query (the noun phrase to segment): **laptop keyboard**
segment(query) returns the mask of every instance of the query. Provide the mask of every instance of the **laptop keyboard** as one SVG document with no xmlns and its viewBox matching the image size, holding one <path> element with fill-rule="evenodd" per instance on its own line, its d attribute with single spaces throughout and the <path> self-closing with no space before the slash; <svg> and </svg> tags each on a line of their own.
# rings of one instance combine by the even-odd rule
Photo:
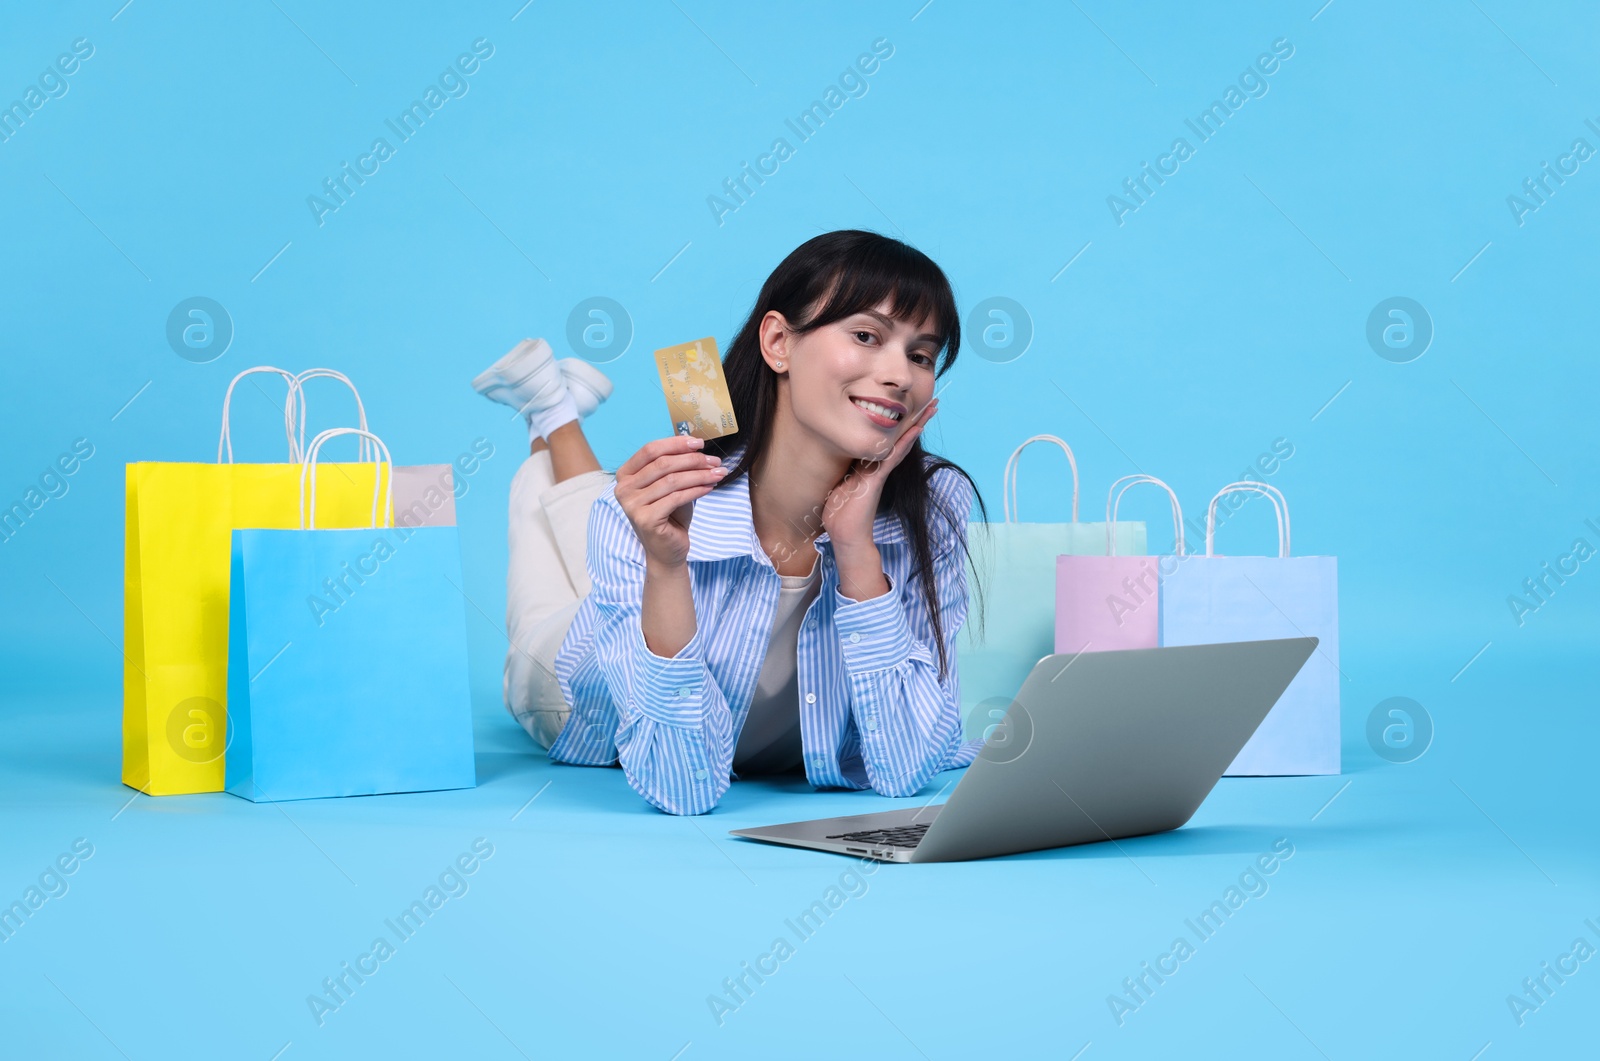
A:
<svg viewBox="0 0 1600 1061">
<path fill-rule="evenodd" d="M 883 846 L 906 848 L 915 848 L 920 842 L 931 823 L 920 823 L 888 829 L 871 830 L 831 835 L 826 839 L 839 839 Z"/>
</svg>

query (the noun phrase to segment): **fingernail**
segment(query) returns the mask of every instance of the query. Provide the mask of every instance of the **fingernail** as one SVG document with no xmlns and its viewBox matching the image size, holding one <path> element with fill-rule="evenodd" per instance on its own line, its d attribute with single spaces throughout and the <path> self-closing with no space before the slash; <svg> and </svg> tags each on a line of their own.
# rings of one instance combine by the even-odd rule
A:
<svg viewBox="0 0 1600 1061">
<path fill-rule="evenodd" d="M 689 440 L 689 444 L 691 448 L 702 449 L 706 441 L 696 436 L 687 436 Z"/>
<path fill-rule="evenodd" d="M 716 455 L 706 454 L 704 458 L 707 464 L 713 466 L 717 465 L 721 463 L 721 457 Z"/>
</svg>

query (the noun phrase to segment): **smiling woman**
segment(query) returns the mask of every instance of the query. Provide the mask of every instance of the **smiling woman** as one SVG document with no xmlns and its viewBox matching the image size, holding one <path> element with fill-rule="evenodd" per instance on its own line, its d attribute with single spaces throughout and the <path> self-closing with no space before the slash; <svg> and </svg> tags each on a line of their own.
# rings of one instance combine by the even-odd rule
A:
<svg viewBox="0 0 1600 1061">
<path fill-rule="evenodd" d="M 933 261 L 904 243 L 867 231 L 847 230 L 817 236 L 790 253 L 769 277 L 723 363 L 740 432 L 707 441 L 677 435 L 647 443 L 607 481 L 573 486 L 590 491 L 585 549 L 585 594 L 553 621 L 568 623 L 544 691 L 511 709 L 537 739 L 556 721 L 549 756 L 566 764 L 621 765 L 630 784 L 653 805 L 670 813 L 704 813 L 717 805 L 734 776 L 801 771 L 814 787 L 870 789 L 891 797 L 915 794 L 939 771 L 969 764 L 980 742 L 964 742 L 954 644 L 967 609 L 966 528 L 977 490 L 964 470 L 922 449 L 919 436 L 937 408 L 935 381 L 952 366 L 959 344 L 959 320 L 948 279 Z M 512 671 L 539 670 L 508 659 Z M 528 644 L 549 644 L 548 630 Z"/>
<path fill-rule="evenodd" d="M 825 532 L 835 547 L 871 541 L 871 526 L 881 511 L 890 513 L 907 533 L 922 570 L 932 517 L 941 516 L 948 527 L 952 514 L 936 511 L 928 487 L 940 468 L 965 476 L 954 464 L 923 451 L 920 430 L 936 411 L 935 381 L 952 367 L 960 342 L 960 323 L 947 279 L 935 263 L 904 243 L 870 232 L 847 230 L 816 237 L 795 250 L 767 280 L 754 311 L 729 349 L 725 368 L 738 422 L 751 427 L 709 442 L 705 451 L 725 459 L 742 450 L 723 487 L 747 474 L 757 532 L 783 574 L 784 559 Z M 936 595 L 925 585 L 925 599 L 939 635 Z M 850 500 L 871 497 L 876 506 L 849 505 Z M 966 511 L 953 517 L 964 524 Z"/>
</svg>

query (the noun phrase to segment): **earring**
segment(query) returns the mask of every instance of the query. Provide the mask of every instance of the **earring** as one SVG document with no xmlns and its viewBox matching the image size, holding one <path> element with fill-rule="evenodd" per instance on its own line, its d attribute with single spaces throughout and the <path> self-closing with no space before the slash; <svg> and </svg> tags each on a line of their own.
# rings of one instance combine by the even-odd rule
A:
<svg viewBox="0 0 1600 1061">
<path fill-rule="evenodd" d="M 778 360 L 775 364 L 775 368 L 782 368 L 784 363 Z"/>
</svg>

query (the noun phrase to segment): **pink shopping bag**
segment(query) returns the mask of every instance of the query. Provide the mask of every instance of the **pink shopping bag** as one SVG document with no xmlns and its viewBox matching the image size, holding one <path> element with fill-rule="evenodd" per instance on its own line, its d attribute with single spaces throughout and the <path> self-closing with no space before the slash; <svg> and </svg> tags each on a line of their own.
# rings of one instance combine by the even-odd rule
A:
<svg viewBox="0 0 1600 1061">
<path fill-rule="evenodd" d="M 1174 521 L 1176 554 L 1180 559 L 1184 554 L 1183 517 L 1177 497 L 1166 483 L 1150 475 L 1131 475 L 1115 481 L 1107 495 L 1106 555 L 1058 555 L 1056 563 L 1056 604 L 1055 653 L 1069 653 L 1157 647 L 1159 640 L 1159 583 L 1161 575 L 1172 569 L 1172 558 L 1134 555 L 1117 556 L 1113 531 L 1123 493 L 1132 486 L 1147 483 L 1160 487 L 1169 497 Z"/>
</svg>

